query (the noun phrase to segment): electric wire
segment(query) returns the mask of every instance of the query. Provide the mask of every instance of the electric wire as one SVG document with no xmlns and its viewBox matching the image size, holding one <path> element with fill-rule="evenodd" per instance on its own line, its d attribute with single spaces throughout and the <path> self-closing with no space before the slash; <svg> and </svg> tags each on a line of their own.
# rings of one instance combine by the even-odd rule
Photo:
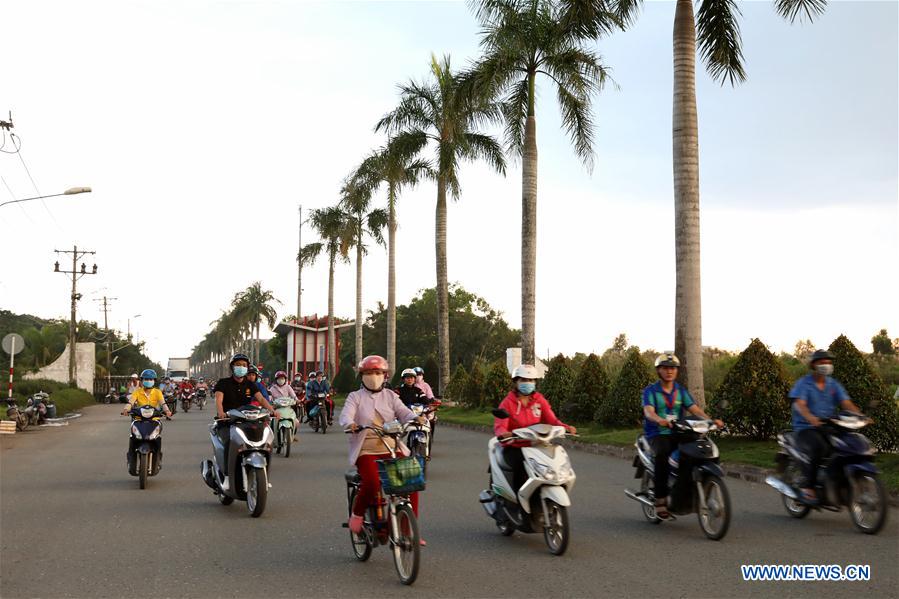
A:
<svg viewBox="0 0 899 599">
<path fill-rule="evenodd" d="M 16 154 L 19 158 L 23 167 L 35 190 L 38 196 L 42 195 L 26 163 L 20 150 L 21 148 L 21 137 L 11 133 L 10 136 L 15 142 L 15 138 L 19 138 L 19 144 Z M 52 213 L 46 204 L 43 198 L 40 199 L 41 203 L 49 216 L 60 232 L 65 232 Z"/>
<path fill-rule="evenodd" d="M 36 225 L 35 221 L 34 221 L 30 215 L 24 208 L 21 203 L 17 203 L 17 204 L 22 212 L 32 225 Z M 12 191 L 4 177 L 0 176 L 0 179 L 6 188 L 10 195 L 13 200 L 17 200 L 18 199 Z"/>
</svg>

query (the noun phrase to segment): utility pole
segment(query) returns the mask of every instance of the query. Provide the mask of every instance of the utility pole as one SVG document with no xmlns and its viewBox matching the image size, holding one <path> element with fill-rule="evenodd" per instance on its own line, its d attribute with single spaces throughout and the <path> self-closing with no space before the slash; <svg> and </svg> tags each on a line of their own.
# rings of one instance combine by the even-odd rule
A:
<svg viewBox="0 0 899 599">
<path fill-rule="evenodd" d="M 302 290 L 301 285 L 302 263 L 301 257 L 302 245 L 302 204 L 299 207 L 299 231 L 298 236 L 299 242 L 297 258 L 298 264 L 298 275 L 297 298 L 297 309 L 296 313 L 297 323 L 298 325 L 302 317 L 301 308 L 301 298 Z"/>
<path fill-rule="evenodd" d="M 106 332 L 106 364 L 108 387 L 109 387 L 108 391 L 111 390 L 111 334 L 108 325 L 108 312 L 109 310 L 108 303 L 116 300 L 119 298 L 107 298 L 105 295 L 102 299 L 104 318 L 104 328 Z M 97 299 L 93 301 L 102 301 Z"/>
<path fill-rule="evenodd" d="M 54 272 L 58 272 L 71 275 L 72 279 L 71 304 L 71 315 L 69 337 L 69 384 L 76 384 L 77 369 L 76 362 L 76 309 L 77 301 L 81 299 L 81 295 L 77 293 L 77 288 L 76 283 L 81 277 L 90 274 L 97 274 L 97 264 L 93 265 L 92 271 L 87 271 L 85 262 L 81 264 L 80 270 L 78 270 L 78 261 L 88 254 L 95 255 L 95 251 L 78 250 L 77 246 L 73 246 L 73 250 L 53 250 L 58 254 L 72 254 L 72 261 L 73 265 L 71 271 L 60 270 L 60 262 L 56 260 Z"/>
</svg>

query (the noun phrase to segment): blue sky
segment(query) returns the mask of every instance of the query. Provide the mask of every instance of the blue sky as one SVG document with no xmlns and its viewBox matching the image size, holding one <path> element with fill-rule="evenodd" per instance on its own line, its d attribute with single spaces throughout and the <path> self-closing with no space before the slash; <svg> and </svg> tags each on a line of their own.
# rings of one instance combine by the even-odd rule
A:
<svg viewBox="0 0 899 599">
<path fill-rule="evenodd" d="M 323 207 L 336 202 L 341 178 L 383 139 L 371 127 L 396 101 L 396 83 L 425 76 L 430 53 L 449 53 L 460 68 L 478 55 L 477 24 L 463 2 L 48 2 L 31 0 L 5 3 L 7 56 L 0 91 L 0 114 L 11 109 L 27 162 L 43 194 L 75 185 L 92 185 L 94 194 L 2 209 L 4 254 L 28 247 L 27 254 L 0 270 L 0 307 L 47 316 L 68 314 L 66 279 L 52 272 L 53 249 L 74 243 L 96 250 L 102 275 L 83 280 L 86 297 L 117 296 L 111 322 L 124 330 L 127 316 L 142 313 L 139 330 L 156 359 L 189 351 L 237 290 L 259 279 L 283 301 L 281 315 L 295 311 L 296 206 Z M 899 16 L 896 2 L 834 2 L 815 24 L 787 25 L 767 2 L 740 3 L 748 82 L 735 88 L 718 85 L 701 70 L 696 78 L 700 121 L 704 336 L 706 344 L 740 350 L 755 336 L 779 350 L 807 337 L 822 346 L 844 331 L 862 348 L 881 326 L 899 336 L 897 173 Z M 635 27 L 597 44 L 616 81 L 596 100 L 597 160 L 591 174 L 576 160 L 560 127 L 552 89 L 542 85 L 538 112 L 539 169 L 538 353 L 603 350 L 620 331 L 643 347 L 670 348 L 673 344 L 673 225 L 671 158 L 671 2 L 648 2 Z M 463 196 L 449 208 L 449 278 L 475 290 L 519 326 L 520 166 L 512 162 L 505 179 L 476 164 L 462 169 Z M 398 301 L 406 302 L 421 288 L 434 285 L 433 231 L 434 185 L 425 183 L 400 197 Z M 364 306 L 386 300 L 386 256 L 374 248 L 366 262 Z M 327 270 L 322 264 L 304 272 L 304 312 L 325 312 Z M 18 198 L 34 192 L 16 156 L 0 155 L 0 172 Z M 348 265 L 338 269 L 336 305 L 340 316 L 353 314 L 353 271 Z M 199 274 L 211 282 L 207 293 L 174 293 L 152 284 L 161 272 L 190 289 Z M 81 316 L 99 319 L 96 303 L 83 301 Z M 47 233 L 34 236 L 34 223 L 41 223 Z M 146 286 L 137 275 L 153 272 Z"/>
</svg>

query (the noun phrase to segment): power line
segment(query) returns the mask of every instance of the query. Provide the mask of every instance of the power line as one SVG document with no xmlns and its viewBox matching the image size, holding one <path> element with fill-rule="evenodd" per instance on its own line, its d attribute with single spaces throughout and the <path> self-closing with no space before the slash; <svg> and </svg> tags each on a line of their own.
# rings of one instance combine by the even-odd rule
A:
<svg viewBox="0 0 899 599">
<path fill-rule="evenodd" d="M 12 191 L 5 179 L 0 175 L 0 179 L 14 201 L 17 199 L 15 195 Z M 32 224 L 36 225 L 35 222 L 24 208 L 21 203 L 18 203 L 19 208 L 26 217 Z"/>
<path fill-rule="evenodd" d="M 25 162 L 22 154 L 20 150 L 21 146 L 20 142 L 16 153 L 38 196 L 42 195 L 32 175 Z M 40 203 L 44 206 L 45 210 L 59 230 L 63 232 L 62 228 L 42 198 Z M 21 138 L 11 133 L 11 138 L 18 138 L 21 142 Z"/>
</svg>

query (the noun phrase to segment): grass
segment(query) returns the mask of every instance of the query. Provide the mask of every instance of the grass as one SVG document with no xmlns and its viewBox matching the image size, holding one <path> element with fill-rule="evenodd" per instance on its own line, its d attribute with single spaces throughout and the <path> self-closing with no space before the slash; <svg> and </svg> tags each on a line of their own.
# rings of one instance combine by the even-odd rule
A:
<svg viewBox="0 0 899 599">
<path fill-rule="evenodd" d="M 738 437 L 728 437 L 716 436 L 715 441 L 720 450 L 722 463 L 743 464 L 765 468 L 773 468 L 778 446 L 776 440 L 756 440 Z M 577 426 L 580 442 L 619 446 L 632 446 L 642 430 L 638 428 L 622 429 L 611 429 L 592 424 Z M 492 427 L 494 418 L 489 411 L 472 410 L 460 407 L 442 407 L 440 411 L 440 420 L 451 423 L 469 425 L 480 425 Z M 882 474 L 882 480 L 889 491 L 899 491 L 899 454 L 879 454 L 876 463 Z"/>
</svg>

